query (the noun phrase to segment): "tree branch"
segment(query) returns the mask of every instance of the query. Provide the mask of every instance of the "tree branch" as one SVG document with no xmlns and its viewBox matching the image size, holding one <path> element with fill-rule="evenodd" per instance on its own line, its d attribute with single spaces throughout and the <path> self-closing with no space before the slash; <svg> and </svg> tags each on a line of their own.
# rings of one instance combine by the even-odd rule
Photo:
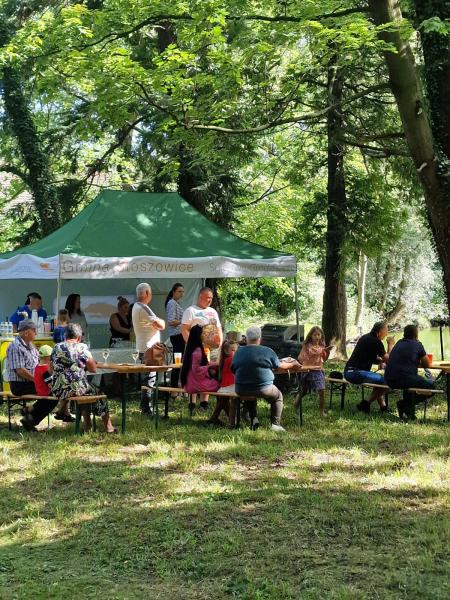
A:
<svg viewBox="0 0 450 600">
<path fill-rule="evenodd" d="M 351 139 L 344 137 L 340 141 L 350 146 L 359 148 L 369 156 L 373 158 L 387 158 L 391 156 L 401 156 L 410 157 L 410 154 L 406 150 L 404 151 L 393 148 L 387 148 L 383 147 L 371 146 L 362 142 Z"/>
<path fill-rule="evenodd" d="M 212 125 L 198 124 L 194 121 L 185 121 L 183 126 L 187 129 L 193 129 L 215 131 L 222 133 L 233 134 L 237 134 L 258 133 L 282 125 L 314 120 L 324 116 L 331 110 L 335 110 L 339 106 L 343 106 L 348 104 L 373 92 L 388 88 L 390 84 L 384 83 L 371 86 L 356 94 L 337 103 L 315 112 L 307 113 L 301 115 L 297 115 L 284 119 L 275 119 L 263 124 L 247 128 L 229 128 L 221 126 Z"/>
<path fill-rule="evenodd" d="M 303 16 L 297 16 L 277 15 L 273 16 L 265 15 L 230 15 L 226 17 L 226 21 L 257 21 L 273 23 L 299 23 L 306 20 L 325 20 L 331 18 L 338 18 L 348 16 L 352 14 L 366 12 L 367 8 L 362 5 L 354 7 L 334 11 L 320 15 Z M 156 25 L 161 22 L 168 21 L 193 21 L 192 15 L 185 13 L 179 14 L 168 14 L 154 15 L 138 23 L 126 30 L 119 32 L 111 32 L 95 41 L 71 48 L 79 51 L 90 48 L 103 43 L 108 44 L 116 40 L 129 36 L 150 25 Z M 35 58 L 49 57 L 60 52 L 59 49 L 36 56 Z"/>
<path fill-rule="evenodd" d="M 90 165 L 86 174 L 81 181 L 84 182 L 86 181 L 102 168 L 108 157 L 114 153 L 123 143 L 128 135 L 134 128 L 138 124 L 147 118 L 148 115 L 144 114 L 133 122 L 125 126 L 117 132 L 116 137 L 116 141 L 106 150 L 102 156 L 98 158 L 95 162 Z"/>
<path fill-rule="evenodd" d="M 0 165 L 0 171 L 10 173 L 20 178 L 25 184 L 29 185 L 30 183 L 28 174 L 24 171 L 20 169 L 20 168 L 13 165 L 9 165 L 5 164 L 4 165 Z"/>
<path fill-rule="evenodd" d="M 182 125 L 178 117 L 167 108 L 160 105 L 155 102 L 150 96 L 142 83 L 138 81 L 135 81 L 135 84 L 139 87 L 143 94 L 145 101 L 151 106 L 173 118 L 178 125 Z"/>
<path fill-rule="evenodd" d="M 265 199 L 270 196 L 279 192 L 291 186 L 289 185 L 291 184 L 287 184 L 279 188 L 273 190 L 269 188 L 269 190 L 265 192 L 260 196 L 256 199 L 248 203 L 239 204 L 234 207 L 237 208 L 243 208 L 254 205 Z"/>
</svg>

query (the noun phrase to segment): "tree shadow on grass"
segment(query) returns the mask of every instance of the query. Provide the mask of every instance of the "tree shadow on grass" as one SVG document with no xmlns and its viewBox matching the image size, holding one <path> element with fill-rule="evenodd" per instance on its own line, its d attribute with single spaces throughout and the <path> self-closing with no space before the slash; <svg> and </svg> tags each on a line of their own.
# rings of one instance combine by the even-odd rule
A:
<svg viewBox="0 0 450 600">
<path fill-rule="evenodd" d="M 444 598 L 448 587 L 446 546 L 449 520 L 440 491 L 432 487 L 415 487 L 401 480 L 394 489 L 367 489 L 358 483 L 328 479 L 313 466 L 303 465 L 297 479 L 265 464 L 245 477 L 233 478 L 233 463 L 228 474 L 197 470 L 190 474 L 183 464 L 140 464 L 105 456 L 97 463 L 88 458 L 62 457 L 34 477 L 0 486 L 4 542 L 0 551 L 2 584 L 18 598 L 68 598 L 83 590 L 81 597 L 124 598 L 162 597 L 169 598 L 316 598 L 323 597 Z M 336 469 L 346 474 L 350 465 L 336 464 Z M 364 464 L 356 473 L 366 474 Z"/>
</svg>

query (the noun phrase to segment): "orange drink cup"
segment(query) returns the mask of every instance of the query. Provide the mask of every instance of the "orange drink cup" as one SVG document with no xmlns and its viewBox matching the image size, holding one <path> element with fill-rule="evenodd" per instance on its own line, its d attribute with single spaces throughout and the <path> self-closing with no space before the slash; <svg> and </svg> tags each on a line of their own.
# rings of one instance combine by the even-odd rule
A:
<svg viewBox="0 0 450 600">
<path fill-rule="evenodd" d="M 431 365 L 433 362 L 433 354 L 427 354 L 428 359 L 429 359 Z"/>
<path fill-rule="evenodd" d="M 174 359 L 175 365 L 181 365 L 182 358 L 182 354 L 180 353 L 174 353 Z"/>
</svg>

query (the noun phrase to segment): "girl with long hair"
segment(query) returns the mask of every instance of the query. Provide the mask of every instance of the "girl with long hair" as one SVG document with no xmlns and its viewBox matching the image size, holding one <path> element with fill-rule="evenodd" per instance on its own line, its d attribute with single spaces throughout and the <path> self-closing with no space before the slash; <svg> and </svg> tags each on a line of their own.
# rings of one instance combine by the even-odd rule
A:
<svg viewBox="0 0 450 600">
<path fill-rule="evenodd" d="M 190 330 L 185 350 L 180 376 L 181 384 L 185 391 L 190 394 L 206 392 L 214 392 L 218 390 L 220 386 L 218 379 L 218 363 L 209 363 L 203 344 L 203 328 L 198 325 L 194 325 Z M 190 406 L 191 411 L 195 407 L 195 403 L 194 406 Z"/>
<path fill-rule="evenodd" d="M 185 342 L 181 332 L 181 325 L 183 310 L 179 302 L 184 294 L 184 286 L 180 283 L 175 283 L 171 289 L 165 300 L 167 329 L 168 334 L 169 334 L 174 354 L 179 353 L 183 355 L 185 347 Z M 171 387 L 178 387 L 180 371 L 179 369 L 172 369 L 171 374 Z"/>
<path fill-rule="evenodd" d="M 319 395 L 319 401 L 320 415 L 325 417 L 325 378 L 323 370 L 323 364 L 328 359 L 332 346 L 326 346 L 325 338 L 323 330 L 320 327 L 316 326 L 311 328 L 306 337 L 297 360 L 305 367 L 312 367 L 311 371 L 303 374 L 300 379 L 300 391 L 294 402 L 294 406 L 298 407 L 303 397 L 309 393 L 317 391 Z"/>
<path fill-rule="evenodd" d="M 87 334 L 87 323 L 86 318 L 84 313 L 81 309 L 81 299 L 80 294 L 73 293 L 68 295 L 67 300 L 66 298 L 65 308 L 68 312 L 70 322 L 79 324 L 81 326 L 83 333 L 83 341 Z"/>
</svg>

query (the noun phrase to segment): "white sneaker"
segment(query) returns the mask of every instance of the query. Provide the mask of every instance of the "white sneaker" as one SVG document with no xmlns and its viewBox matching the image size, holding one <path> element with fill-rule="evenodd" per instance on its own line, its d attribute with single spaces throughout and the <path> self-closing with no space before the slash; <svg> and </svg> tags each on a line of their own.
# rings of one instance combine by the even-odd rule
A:
<svg viewBox="0 0 450 600">
<path fill-rule="evenodd" d="M 273 431 L 281 433 L 286 431 L 281 425 L 273 424 L 272 424 L 270 429 Z"/>
</svg>

